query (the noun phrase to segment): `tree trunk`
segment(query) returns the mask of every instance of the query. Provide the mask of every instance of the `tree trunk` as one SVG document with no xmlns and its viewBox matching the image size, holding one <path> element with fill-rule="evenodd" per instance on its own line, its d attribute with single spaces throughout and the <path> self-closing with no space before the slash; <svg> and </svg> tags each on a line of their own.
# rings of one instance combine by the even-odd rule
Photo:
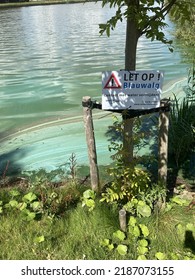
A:
<svg viewBox="0 0 195 280">
<path fill-rule="evenodd" d="M 126 37 L 125 58 L 125 70 L 130 71 L 134 71 L 136 68 L 136 56 L 137 44 L 139 36 L 139 31 L 136 22 L 133 17 L 131 18 L 127 18 Z M 135 120 L 126 118 L 125 114 L 123 115 L 124 127 L 123 143 L 124 157 L 124 161 L 125 165 L 127 165 L 133 161 L 133 127 L 134 121 Z M 127 4 L 133 12 L 135 10 L 137 6 L 137 2 L 136 0 L 132 1 L 128 0 Z"/>
</svg>

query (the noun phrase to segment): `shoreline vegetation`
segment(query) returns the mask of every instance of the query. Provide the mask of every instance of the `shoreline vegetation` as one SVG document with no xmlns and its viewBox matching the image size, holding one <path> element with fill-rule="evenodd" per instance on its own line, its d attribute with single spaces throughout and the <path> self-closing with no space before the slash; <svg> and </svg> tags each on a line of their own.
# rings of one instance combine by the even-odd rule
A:
<svg viewBox="0 0 195 280">
<path fill-rule="evenodd" d="M 0 10 L 4 8 L 12 8 L 34 6 L 48 5 L 65 4 L 70 4 L 83 3 L 90 2 L 94 2 L 96 1 L 92 0 L 48 0 L 42 1 L 30 0 L 32 1 L 16 2 L 8 2 L 4 3 L 0 2 Z M 101 0 L 95 0 L 97 1 L 95 2 L 100 1 Z"/>
</svg>

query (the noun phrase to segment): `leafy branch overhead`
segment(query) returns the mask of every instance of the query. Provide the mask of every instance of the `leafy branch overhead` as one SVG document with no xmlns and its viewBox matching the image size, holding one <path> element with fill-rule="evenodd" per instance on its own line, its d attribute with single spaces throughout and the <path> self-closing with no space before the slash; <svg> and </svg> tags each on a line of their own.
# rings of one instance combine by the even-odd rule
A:
<svg viewBox="0 0 195 280">
<path fill-rule="evenodd" d="M 137 39 L 143 35 L 152 40 L 158 40 L 166 44 L 171 44 L 172 42 L 166 38 L 164 33 L 163 28 L 167 26 L 165 18 L 168 13 L 173 10 L 175 15 L 183 20 L 187 19 L 190 12 L 191 2 L 183 0 L 120 0 L 103 0 L 102 6 L 109 5 L 111 9 L 112 7 L 116 8 L 115 15 L 111 18 L 105 23 L 99 25 L 101 35 L 106 31 L 107 36 L 110 37 L 110 31 L 114 29 L 119 21 L 122 22 L 125 18 L 125 20 L 129 20 L 134 22 L 134 26 L 136 29 Z"/>
</svg>

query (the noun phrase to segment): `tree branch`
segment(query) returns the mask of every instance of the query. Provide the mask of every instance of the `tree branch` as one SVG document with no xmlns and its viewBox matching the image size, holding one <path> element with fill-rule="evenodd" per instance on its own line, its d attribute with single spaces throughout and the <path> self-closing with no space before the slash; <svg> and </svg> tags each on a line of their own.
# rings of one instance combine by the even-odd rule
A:
<svg viewBox="0 0 195 280">
<path fill-rule="evenodd" d="M 165 17 L 169 12 L 173 6 L 177 1 L 178 0 L 172 0 L 172 1 L 168 3 L 168 4 L 163 7 L 162 7 L 161 11 L 162 17 Z M 154 21 L 159 18 L 159 15 L 154 15 L 154 16 L 150 18 L 150 19 L 146 24 L 142 30 L 141 32 L 140 30 L 140 36 L 142 36 L 146 32 L 148 27 L 149 27 L 151 22 Z"/>
</svg>

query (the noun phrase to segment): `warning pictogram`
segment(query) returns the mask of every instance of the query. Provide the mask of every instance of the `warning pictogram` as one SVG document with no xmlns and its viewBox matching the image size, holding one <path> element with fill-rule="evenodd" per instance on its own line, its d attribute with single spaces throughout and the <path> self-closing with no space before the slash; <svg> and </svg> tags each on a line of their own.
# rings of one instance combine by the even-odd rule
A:
<svg viewBox="0 0 195 280">
<path fill-rule="evenodd" d="M 104 89 L 117 89 L 121 88 L 121 84 L 120 83 L 114 74 L 113 72 L 110 77 L 104 87 Z"/>
</svg>

